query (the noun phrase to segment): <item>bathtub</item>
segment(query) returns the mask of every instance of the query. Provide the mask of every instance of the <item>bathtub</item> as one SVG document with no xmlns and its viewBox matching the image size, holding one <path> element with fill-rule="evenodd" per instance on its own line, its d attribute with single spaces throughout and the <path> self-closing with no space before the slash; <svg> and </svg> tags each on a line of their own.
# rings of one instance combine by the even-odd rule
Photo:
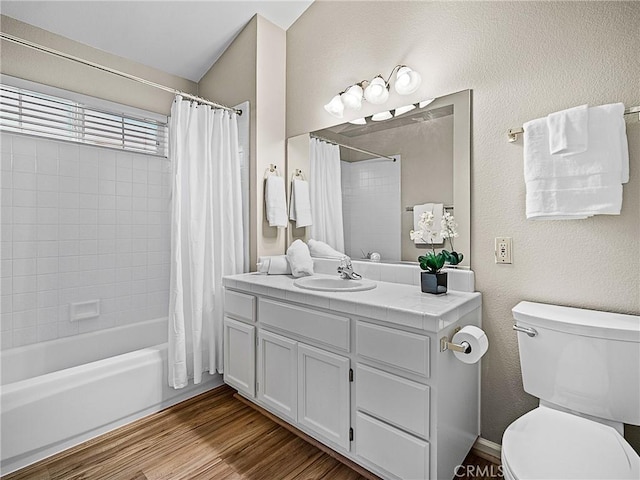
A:
<svg viewBox="0 0 640 480">
<path fill-rule="evenodd" d="M 0 474 L 6 474 L 142 417 L 153 413 L 222 384 L 220 375 L 204 375 L 202 383 L 177 390 L 167 386 L 167 319 L 163 318 L 6 350 L 0 353 L 1 376 L 0 399 L 1 461 Z"/>
</svg>

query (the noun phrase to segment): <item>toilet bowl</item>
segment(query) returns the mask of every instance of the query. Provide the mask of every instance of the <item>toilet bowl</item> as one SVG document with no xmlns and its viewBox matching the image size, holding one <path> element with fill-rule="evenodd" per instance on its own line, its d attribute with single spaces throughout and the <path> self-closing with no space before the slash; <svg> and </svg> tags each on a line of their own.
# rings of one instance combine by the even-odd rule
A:
<svg viewBox="0 0 640 480">
<path fill-rule="evenodd" d="M 505 479 L 517 480 L 532 479 L 594 480 L 615 479 L 640 479 L 640 458 L 624 438 L 612 427 L 568 413 L 541 406 L 516 420 L 505 431 L 502 448 L 502 465 Z"/>
<path fill-rule="evenodd" d="M 502 465 L 505 480 L 548 479 L 577 480 L 640 479 L 640 457 L 622 436 L 624 423 L 640 425 L 640 317 L 526 302 L 520 302 L 513 310 L 518 340 L 524 390 L 540 399 L 541 405 L 514 421 L 505 431 L 502 442 Z"/>
</svg>

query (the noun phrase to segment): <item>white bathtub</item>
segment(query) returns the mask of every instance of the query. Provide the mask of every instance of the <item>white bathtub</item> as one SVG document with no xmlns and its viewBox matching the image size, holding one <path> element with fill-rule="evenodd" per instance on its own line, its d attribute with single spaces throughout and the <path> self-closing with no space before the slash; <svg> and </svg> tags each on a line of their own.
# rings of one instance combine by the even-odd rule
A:
<svg viewBox="0 0 640 480">
<path fill-rule="evenodd" d="M 206 375 L 201 384 L 174 391 L 167 384 L 167 319 L 163 318 L 126 326 L 10 349 L 0 353 L 2 373 L 0 392 L 1 465 L 0 473 L 4 475 L 108 431 L 222 384 L 220 375 Z"/>
</svg>

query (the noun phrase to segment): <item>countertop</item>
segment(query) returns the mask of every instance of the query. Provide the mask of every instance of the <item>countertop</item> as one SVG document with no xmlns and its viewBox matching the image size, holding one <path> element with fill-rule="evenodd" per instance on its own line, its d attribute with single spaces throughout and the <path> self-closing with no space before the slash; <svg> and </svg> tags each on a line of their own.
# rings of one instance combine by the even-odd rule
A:
<svg viewBox="0 0 640 480">
<path fill-rule="evenodd" d="M 304 289 L 294 285 L 294 278 L 290 275 L 269 275 L 253 272 L 223 277 L 223 282 L 226 288 L 330 310 L 336 312 L 361 316 L 392 324 L 400 325 L 432 332 L 438 332 L 446 328 L 461 317 L 481 306 L 481 294 L 477 292 L 469 293 L 449 290 L 445 295 L 437 296 L 421 292 L 420 287 L 413 285 L 376 281 L 376 289 L 356 292 L 327 292 Z M 334 277 L 336 276 L 315 274 L 315 276 Z"/>
</svg>

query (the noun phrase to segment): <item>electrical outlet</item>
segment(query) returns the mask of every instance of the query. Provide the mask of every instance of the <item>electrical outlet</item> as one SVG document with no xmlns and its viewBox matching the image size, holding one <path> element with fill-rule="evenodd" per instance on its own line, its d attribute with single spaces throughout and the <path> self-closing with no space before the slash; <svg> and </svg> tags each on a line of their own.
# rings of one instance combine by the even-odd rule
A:
<svg viewBox="0 0 640 480">
<path fill-rule="evenodd" d="M 512 237 L 495 237 L 495 262 L 499 264 L 512 264 Z"/>
</svg>

